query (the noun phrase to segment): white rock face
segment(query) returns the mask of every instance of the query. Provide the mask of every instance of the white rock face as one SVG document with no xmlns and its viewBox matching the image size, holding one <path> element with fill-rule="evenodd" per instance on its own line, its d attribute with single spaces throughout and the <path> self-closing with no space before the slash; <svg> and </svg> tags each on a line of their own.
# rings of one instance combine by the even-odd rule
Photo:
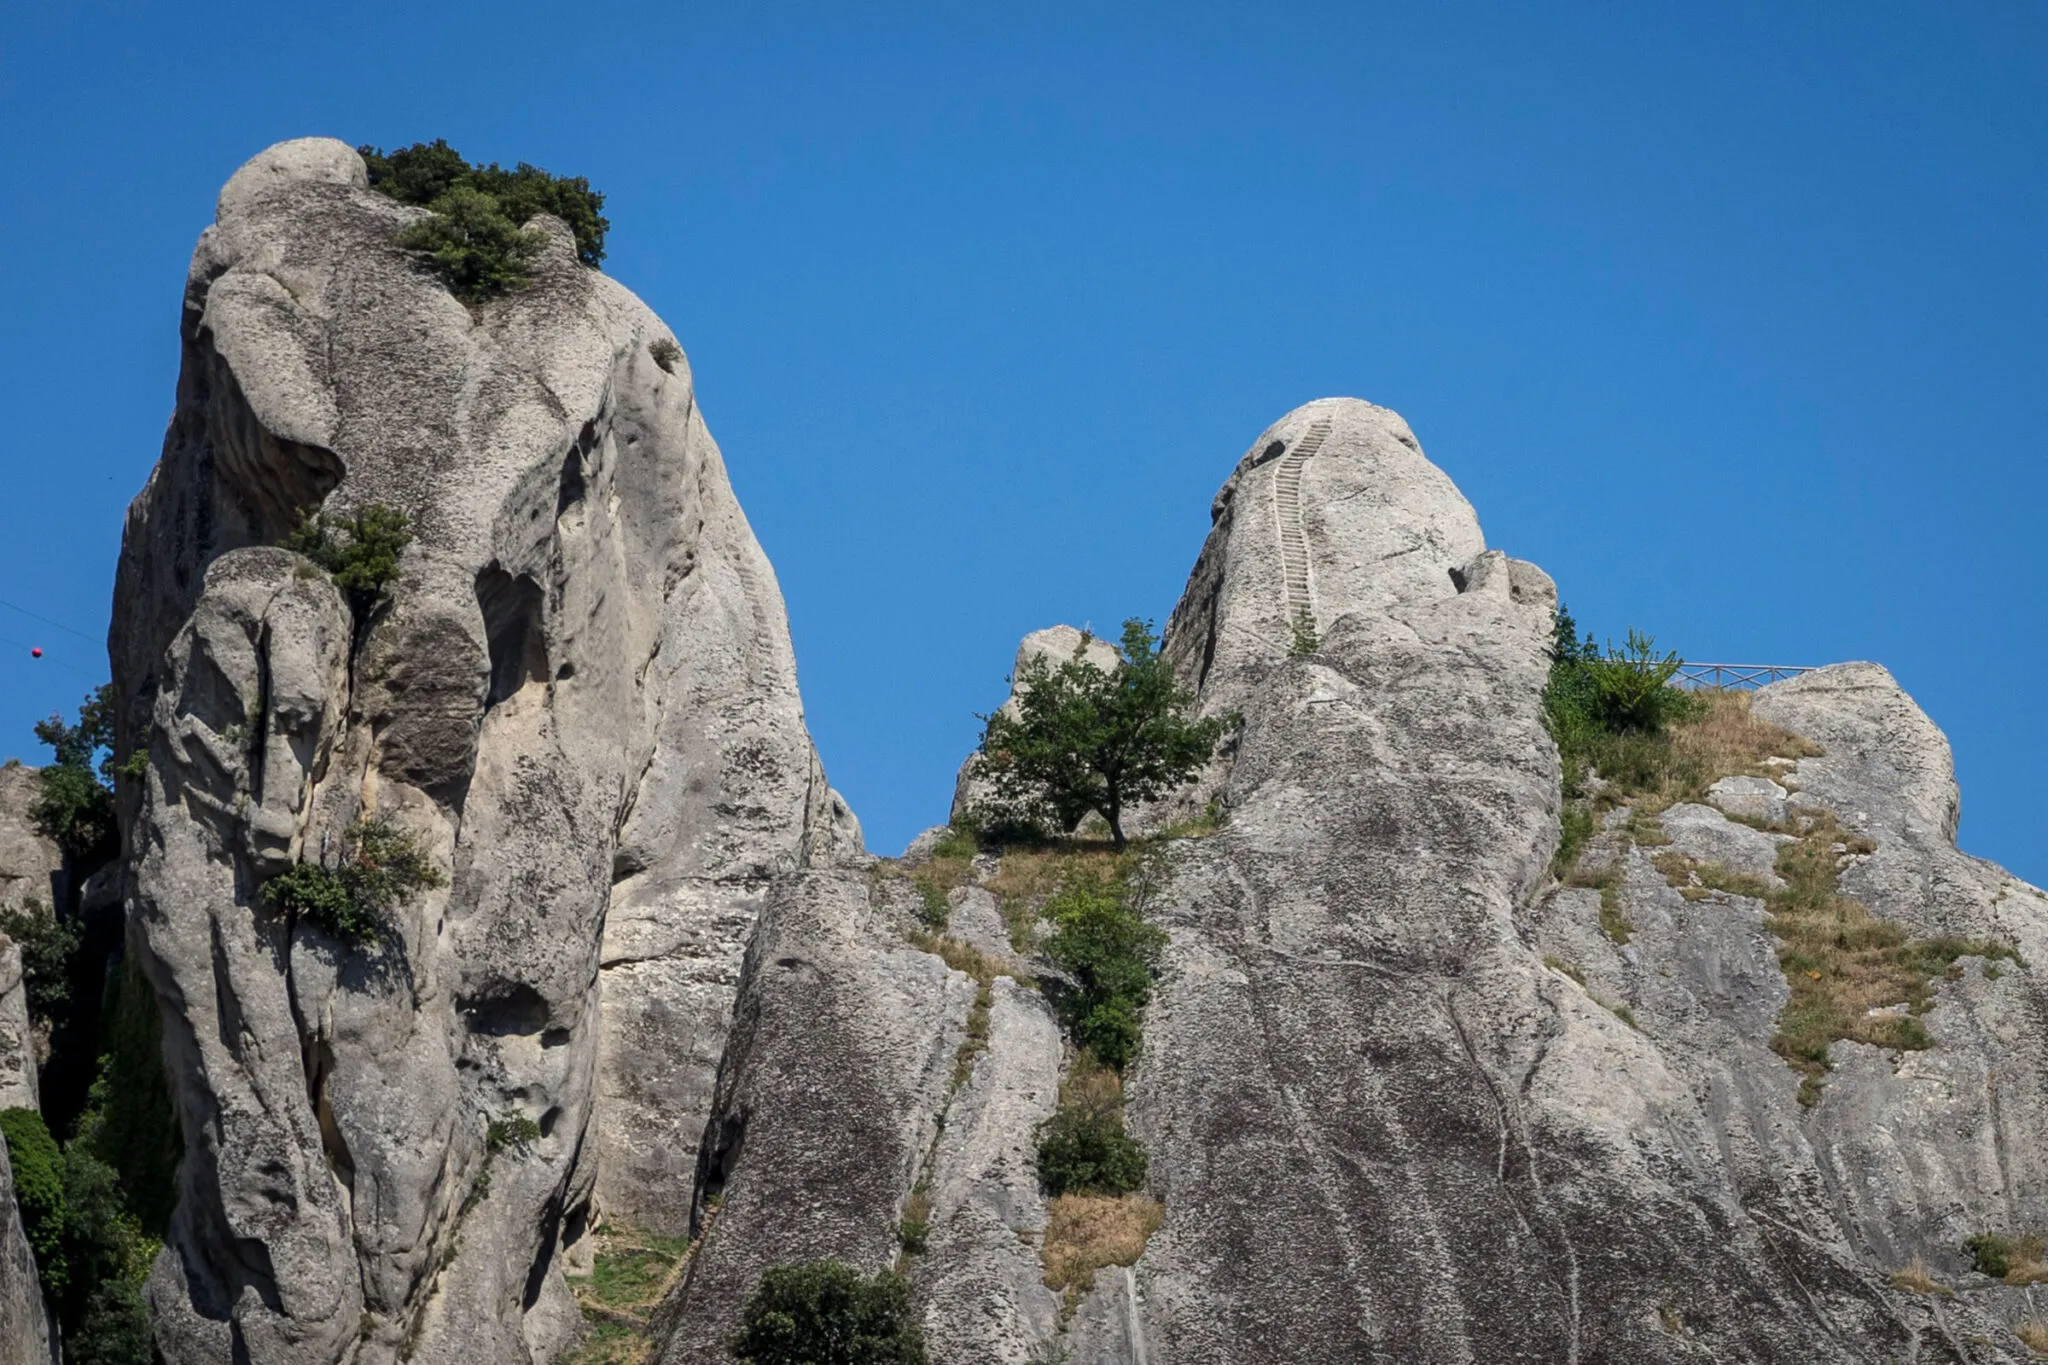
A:
<svg viewBox="0 0 2048 1365">
<path fill-rule="evenodd" d="M 26 1237 L 15 1200 L 12 1171 L 5 1139 L 0 1137 L 0 1365 L 59 1365 L 58 1344 L 44 1308 L 34 1256 Z M 12 1107 L 0 1101 L 0 1108 Z"/>
<path fill-rule="evenodd" d="M 392 245 L 394 231 L 421 214 L 369 191 L 356 153 L 326 138 L 272 147 L 235 175 L 199 245 L 188 284 L 178 405 L 158 468 L 130 511 L 115 602 L 114 660 L 123 744 L 146 743 L 153 763 L 131 840 L 131 941 L 163 1005 L 168 1063 L 186 1140 L 179 1208 L 150 1290 L 170 1362 L 547 1361 L 582 1330 L 558 1265 L 593 1213 L 669 1227 L 684 1215 L 744 947 L 771 876 L 858 850 L 858 825 L 825 783 L 804 726 L 777 582 L 734 500 L 684 365 L 669 373 L 648 352 L 669 330 L 619 284 L 576 263 L 566 229 L 541 218 L 551 242 L 531 288 L 469 311 Z M 369 953 L 281 919 L 256 894 L 264 878 L 321 851 L 360 815 L 385 817 L 416 837 L 451 882 L 403 910 L 388 946 Z M 376 502 L 406 510 L 417 532 L 388 603 L 360 622 L 340 592 L 278 545 L 306 506 L 344 512 Z M 520 1116 L 540 1129 L 530 1149 L 490 1150 L 487 1125 Z"/>
<path fill-rule="evenodd" d="M 28 1008 L 20 946 L 0 934 L 0 1109 L 21 1107 L 40 1110 L 37 1077 L 37 1057 Z"/>
<path fill-rule="evenodd" d="M 1771 822 L 1783 822 L 1787 811 L 1787 791 L 1769 778 L 1734 775 L 1718 779 L 1708 789 L 1707 798 L 1713 805 L 1730 815 Z"/>
</svg>

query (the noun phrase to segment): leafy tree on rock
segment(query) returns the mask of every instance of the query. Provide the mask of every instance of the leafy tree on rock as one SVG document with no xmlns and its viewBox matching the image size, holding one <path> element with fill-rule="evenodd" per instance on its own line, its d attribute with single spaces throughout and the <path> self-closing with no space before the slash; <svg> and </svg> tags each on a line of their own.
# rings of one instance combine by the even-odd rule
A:
<svg viewBox="0 0 2048 1365">
<path fill-rule="evenodd" d="M 1072 658 L 1053 669 L 1043 658 L 1030 660 L 1015 679 L 1016 707 L 984 716 L 981 771 L 993 783 L 1000 800 L 1020 806 L 1042 806 L 1062 832 L 1071 832 L 1090 811 L 1103 816 L 1119 851 L 1127 844 L 1121 817 L 1129 805 L 1159 798 L 1190 780 L 1210 758 L 1218 741 L 1236 722 L 1236 717 L 1190 718 L 1195 696 L 1179 685 L 1147 622 L 1135 618 L 1125 621 L 1117 665 L 1108 671 L 1085 659 L 1086 635 Z"/>
<path fill-rule="evenodd" d="M 119 838 L 111 784 L 115 702 L 111 683 L 90 692 L 80 707 L 76 724 L 66 723 L 59 713 L 33 726 L 37 738 L 54 750 L 54 761 L 37 772 L 38 793 L 29 810 L 31 821 L 63 851 L 81 878 L 118 852 Z"/>
<path fill-rule="evenodd" d="M 820 1261 L 770 1268 L 743 1312 L 741 1331 L 730 1341 L 731 1354 L 750 1365 L 925 1365 L 929 1357 L 911 1306 L 907 1282 L 886 1271 L 869 1280 L 839 1261 Z"/>
</svg>

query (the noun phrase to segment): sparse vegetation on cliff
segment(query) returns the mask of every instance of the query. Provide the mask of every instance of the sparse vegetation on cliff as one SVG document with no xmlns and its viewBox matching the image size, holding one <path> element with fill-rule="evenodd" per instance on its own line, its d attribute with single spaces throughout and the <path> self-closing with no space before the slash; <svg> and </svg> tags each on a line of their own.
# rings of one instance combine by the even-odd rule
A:
<svg viewBox="0 0 2048 1365">
<path fill-rule="evenodd" d="M 315 925 L 350 944 L 367 945 L 379 942 L 389 930 L 388 913 L 425 891 L 446 886 L 446 879 L 413 837 L 384 819 L 367 819 L 348 827 L 335 860 L 303 861 L 270 879 L 262 888 L 262 898 L 274 908 Z"/>
<path fill-rule="evenodd" d="M 1027 825 L 1041 819 L 1060 832 L 1071 833 L 1091 811 L 1103 817 L 1118 851 L 1127 846 L 1121 818 L 1129 806 L 1161 797 L 1185 784 L 1207 763 L 1234 718 L 1192 719 L 1195 696 L 1179 685 L 1147 622 L 1134 618 L 1125 622 L 1116 666 L 1106 670 L 1086 659 L 1086 634 L 1072 658 L 1052 669 L 1041 657 L 1032 659 L 1014 680 L 1016 714 L 1001 710 L 982 717 L 985 727 L 979 751 L 980 772 L 996 790 L 998 807 L 990 823 Z"/>
<path fill-rule="evenodd" d="M 1145 887 L 1141 868 L 1136 887 L 1127 879 L 1076 868 L 1043 907 L 1042 914 L 1054 929 L 1042 946 L 1047 956 L 1072 977 L 1075 985 L 1059 994 L 1058 1009 L 1076 1045 L 1120 1072 L 1136 1054 L 1140 1033 L 1140 1012 L 1150 998 L 1154 965 L 1167 936 L 1143 919 L 1139 907 Z"/>
<path fill-rule="evenodd" d="M 442 139 L 385 152 L 370 146 L 360 147 L 372 188 L 403 203 L 426 207 L 435 215 L 408 227 L 397 237 L 400 246 L 423 253 L 458 298 L 473 303 L 530 283 L 530 269 L 546 243 L 542 233 L 524 226 L 537 214 L 549 213 L 566 224 L 575 238 L 579 260 L 594 269 L 602 263 L 609 222 L 602 214 L 604 197 L 582 177 L 561 177 L 523 162 L 510 171 L 499 166 L 471 164 Z"/>
<path fill-rule="evenodd" d="M 1125 1132 L 1121 1076 L 1084 1053 L 1076 1062 L 1062 1086 L 1058 1110 L 1040 1129 L 1037 1162 L 1038 1178 L 1052 1197 L 1073 1193 L 1123 1195 L 1142 1189 L 1149 1162 L 1141 1146 Z"/>
<path fill-rule="evenodd" d="M 410 519 L 404 512 L 380 503 L 368 503 L 348 516 L 335 516 L 309 509 L 303 513 L 300 525 L 288 536 L 284 547 L 298 553 L 327 574 L 348 597 L 359 618 L 364 616 L 397 580 L 400 557 L 413 538 Z"/>
<path fill-rule="evenodd" d="M 71 975 L 74 958 L 81 944 L 76 927 L 59 918 L 48 904 L 32 896 L 16 906 L 0 908 L 0 933 L 14 941 L 21 949 L 26 999 L 33 1021 L 46 1031 L 54 1027 L 71 996 Z"/>
<path fill-rule="evenodd" d="M 53 761 L 37 771 L 38 794 L 28 812 L 37 829 L 59 846 L 74 876 L 81 879 L 119 852 L 119 832 L 115 815 L 113 781 L 116 770 L 112 757 L 115 701 L 111 684 L 104 684 L 90 693 L 80 705 L 76 723 L 68 723 L 57 713 L 33 726 L 37 738 L 53 750 Z"/>
</svg>

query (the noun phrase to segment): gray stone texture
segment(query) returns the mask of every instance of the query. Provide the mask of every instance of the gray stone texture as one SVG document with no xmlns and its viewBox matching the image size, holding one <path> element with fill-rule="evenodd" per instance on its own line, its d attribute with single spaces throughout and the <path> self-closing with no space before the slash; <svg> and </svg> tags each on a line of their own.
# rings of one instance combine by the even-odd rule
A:
<svg viewBox="0 0 2048 1365">
<path fill-rule="evenodd" d="M 34 1255 L 27 1240 L 15 1200 L 12 1170 L 5 1140 L 0 1137 L 0 1365 L 58 1365 L 59 1351 L 54 1328 L 46 1315 Z M 0 1108 L 12 1106 L 0 1101 Z"/>
<path fill-rule="evenodd" d="M 783 604 L 697 407 L 687 365 L 664 371 L 648 352 L 669 330 L 621 285 L 576 263 L 568 232 L 551 218 L 532 288 L 467 309 L 391 241 L 422 213 L 367 190 L 361 159 L 339 141 L 307 139 L 270 148 L 234 175 L 196 249 L 185 298 L 179 397 L 160 463 L 128 514 L 111 641 L 123 748 L 146 745 L 153 765 L 131 827 L 130 939 L 164 1010 L 167 1062 L 187 1143 L 177 1214 L 150 1288 L 169 1362 L 490 1362 L 552 1359 L 582 1331 L 556 1253 L 603 1213 L 668 1229 L 686 1221 L 697 1151 L 750 928 L 773 876 L 858 851 L 858 824 L 826 785 L 803 724 Z M 368 953 L 281 918 L 258 900 L 263 878 L 333 846 L 358 815 L 386 818 L 417 838 L 451 883 L 402 910 L 389 945 Z M 390 600 L 358 624 L 341 592 L 279 545 L 307 506 L 343 513 L 375 502 L 406 510 L 417 532 Z M 530 1150 L 490 1151 L 486 1125 L 520 1115 L 541 1129 Z"/>
<path fill-rule="evenodd" d="M 0 933 L 0 1109 L 13 1108 L 40 1109 L 37 1048 L 28 1008 L 21 947 Z"/>
<path fill-rule="evenodd" d="M 56 844 L 36 829 L 28 813 L 38 794 L 37 769 L 12 761 L 0 767 L 0 906 L 13 907 L 33 898 L 48 906 L 61 906 L 66 898 L 64 860 Z"/>
</svg>

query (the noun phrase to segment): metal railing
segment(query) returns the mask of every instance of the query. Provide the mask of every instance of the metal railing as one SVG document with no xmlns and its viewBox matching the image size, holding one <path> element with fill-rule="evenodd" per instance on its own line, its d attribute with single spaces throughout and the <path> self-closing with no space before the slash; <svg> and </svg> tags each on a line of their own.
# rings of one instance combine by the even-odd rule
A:
<svg viewBox="0 0 2048 1365">
<path fill-rule="evenodd" d="M 1732 689 L 1759 687 L 1794 677 L 1813 670 L 1816 666 L 1801 666 L 1684 662 L 1680 667 L 1673 682 L 1694 687 Z"/>
</svg>

